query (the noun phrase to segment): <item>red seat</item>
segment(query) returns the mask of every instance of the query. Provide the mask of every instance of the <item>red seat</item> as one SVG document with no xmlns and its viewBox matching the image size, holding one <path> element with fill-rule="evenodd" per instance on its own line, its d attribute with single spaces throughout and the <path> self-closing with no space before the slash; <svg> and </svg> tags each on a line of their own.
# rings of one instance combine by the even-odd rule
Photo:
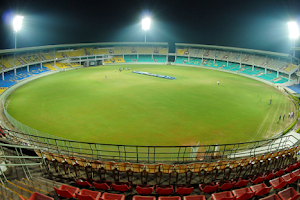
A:
<svg viewBox="0 0 300 200">
<path fill-rule="evenodd" d="M 175 193 L 179 194 L 180 195 L 188 195 L 192 193 L 194 189 L 194 187 L 189 186 L 191 185 L 186 185 L 182 186 L 178 185 L 179 186 L 175 186 Z"/>
<path fill-rule="evenodd" d="M 112 184 L 112 188 L 116 191 L 120 191 L 125 192 L 130 190 L 131 189 L 131 185 L 130 182 L 116 182 Z"/>
<path fill-rule="evenodd" d="M 112 182 L 108 181 L 100 180 L 101 181 L 97 181 L 92 183 L 95 188 L 98 189 L 103 190 L 107 190 L 111 188 L 111 186 Z"/>
<path fill-rule="evenodd" d="M 254 195 L 255 193 L 250 190 L 250 189 L 246 187 L 247 188 L 236 189 L 232 191 L 233 195 L 235 196 L 237 200 L 246 200 L 251 199 Z"/>
<path fill-rule="evenodd" d="M 279 177 L 280 176 L 284 174 L 285 172 L 285 170 L 283 169 L 279 169 L 279 170 L 275 172 L 275 176 Z"/>
<path fill-rule="evenodd" d="M 113 200 L 111 199 L 118 200 L 125 200 L 125 195 L 119 194 L 105 193 L 103 193 L 102 196 L 103 199 L 106 200 Z"/>
<path fill-rule="evenodd" d="M 263 182 L 265 177 L 263 176 L 255 176 L 251 179 L 251 183 L 254 184 L 258 184 L 262 182 Z"/>
<path fill-rule="evenodd" d="M 101 193 L 97 191 L 93 191 L 85 189 L 80 189 L 82 190 L 78 193 L 76 193 L 76 197 L 80 200 L 99 200 L 101 196 Z"/>
<path fill-rule="evenodd" d="M 249 180 L 239 179 L 238 179 L 235 184 L 234 186 L 240 188 L 240 187 L 244 187 L 250 182 L 250 178 Z"/>
<path fill-rule="evenodd" d="M 158 200 L 181 200 L 181 197 L 180 196 L 176 196 L 164 197 L 160 197 L 162 196 L 158 197 Z"/>
<path fill-rule="evenodd" d="M 218 188 L 218 186 L 213 183 L 208 183 L 210 184 L 200 184 L 199 186 L 200 190 L 204 192 L 205 193 L 211 193 L 215 192 Z"/>
<path fill-rule="evenodd" d="M 297 178 L 298 179 L 300 179 L 300 169 L 298 169 L 292 172 Z"/>
<path fill-rule="evenodd" d="M 69 198 L 74 198 L 76 197 L 76 193 L 80 192 L 79 191 L 79 188 L 74 187 L 66 185 L 61 185 L 59 189 L 57 189 L 57 188 L 53 186 L 54 189 L 57 194 L 58 195 L 62 197 Z"/>
<path fill-rule="evenodd" d="M 292 173 L 290 173 L 282 176 L 283 180 L 284 180 L 288 183 L 286 184 L 291 184 L 295 182 L 296 180 L 297 182 L 297 177 Z"/>
<path fill-rule="evenodd" d="M 287 184 L 287 182 L 285 181 L 280 177 L 273 179 L 269 181 L 273 188 L 276 189 L 280 189 L 286 186 Z"/>
<path fill-rule="evenodd" d="M 296 169 L 300 168 L 300 162 L 299 161 L 293 164 L 294 168 L 295 169 Z"/>
<path fill-rule="evenodd" d="M 264 180 L 270 180 L 274 178 L 275 177 L 275 173 L 272 172 L 264 174 L 265 177 Z"/>
<path fill-rule="evenodd" d="M 142 196 L 134 195 L 132 199 L 133 200 L 156 200 L 156 197 L 152 196 Z"/>
<path fill-rule="evenodd" d="M 236 182 L 224 181 L 220 182 L 217 182 L 218 189 L 223 191 L 227 190 L 231 190 Z"/>
<path fill-rule="evenodd" d="M 271 195 L 261 199 L 262 200 L 281 200 L 276 194 L 272 194 L 274 195 Z"/>
<path fill-rule="evenodd" d="M 256 194 L 253 195 L 257 196 L 261 196 L 266 194 L 270 192 L 268 191 L 270 191 L 272 187 L 268 187 L 263 183 L 259 184 L 251 186 L 250 185 L 250 189 Z"/>
<path fill-rule="evenodd" d="M 166 195 L 164 196 L 168 195 L 171 195 L 174 191 L 174 190 L 172 185 L 166 186 L 158 186 L 157 184 L 156 189 L 156 193 L 160 195 Z"/>
<path fill-rule="evenodd" d="M 291 172 L 293 169 L 294 171 L 294 166 L 293 165 L 289 165 L 283 170 L 286 170 L 284 171 L 288 173 Z"/>
<path fill-rule="evenodd" d="M 234 200 L 237 198 L 235 197 L 234 197 L 230 191 L 226 191 L 222 192 L 211 194 L 212 199 L 215 200 Z"/>
<path fill-rule="evenodd" d="M 45 195 L 41 194 L 37 192 L 35 192 L 30 196 L 31 197 L 26 200 L 54 200 L 54 198 L 49 197 Z M 25 200 L 26 199 L 21 196 L 19 196 L 21 200 Z"/>
<path fill-rule="evenodd" d="M 85 187 L 91 187 L 92 185 L 87 181 L 79 180 L 75 180 L 75 181 L 78 186 Z"/>
<path fill-rule="evenodd" d="M 150 195 L 154 190 L 154 186 L 144 185 L 137 185 L 136 188 L 137 193 L 143 195 Z"/>
<path fill-rule="evenodd" d="M 297 192 L 294 188 L 290 187 L 284 190 L 279 192 L 278 195 L 282 200 L 298 200 L 300 198 L 300 194 L 298 193 Z"/>
<path fill-rule="evenodd" d="M 203 195 L 195 195 L 193 196 L 185 196 L 184 195 L 183 200 L 206 200 L 205 196 Z"/>
</svg>

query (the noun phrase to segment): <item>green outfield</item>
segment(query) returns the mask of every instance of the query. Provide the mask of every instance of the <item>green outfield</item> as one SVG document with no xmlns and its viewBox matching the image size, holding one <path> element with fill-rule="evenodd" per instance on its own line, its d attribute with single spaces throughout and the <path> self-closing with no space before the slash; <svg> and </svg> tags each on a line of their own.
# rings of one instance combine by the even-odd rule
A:
<svg viewBox="0 0 300 200">
<path fill-rule="evenodd" d="M 270 86 L 252 79 L 232 74 L 206 69 L 178 66 L 156 65 L 112 65 L 79 69 L 55 74 L 35 80 L 17 89 L 9 98 L 8 112 L 17 120 L 35 129 L 68 139 L 88 142 L 118 144 L 149 145 L 195 145 L 199 140 L 201 144 L 232 143 L 257 140 L 267 138 L 283 130 L 293 122 L 288 117 L 288 113 L 295 110 L 293 103 L 281 92 Z M 176 80 L 171 80 L 132 73 L 133 70 L 143 71 L 176 77 Z M 130 67 L 131 71 L 118 72 L 119 67 Z M 285 114 L 285 120 L 278 123 L 279 116 Z M 219 79 L 221 85 L 216 85 Z M 269 106 L 271 96 L 273 100 Z"/>
</svg>

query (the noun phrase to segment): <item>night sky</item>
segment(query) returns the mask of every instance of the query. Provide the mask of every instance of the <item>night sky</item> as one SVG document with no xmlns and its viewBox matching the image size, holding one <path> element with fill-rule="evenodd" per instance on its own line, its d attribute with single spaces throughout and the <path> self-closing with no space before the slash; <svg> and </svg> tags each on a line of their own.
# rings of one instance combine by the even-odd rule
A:
<svg viewBox="0 0 300 200">
<path fill-rule="evenodd" d="M 141 28 L 141 21 L 144 15 L 151 15 L 152 21 L 151 27 L 147 34 L 147 42 L 168 42 L 170 46 L 170 52 L 174 52 L 174 42 L 227 46 L 271 51 L 291 54 L 291 48 L 294 44 L 289 38 L 287 22 L 295 19 L 300 26 L 300 0 L 265 0 L 255 1 L 241 0 L 237 1 L 223 0 L 203 0 L 187 1 L 172 0 L 149 1 L 143 0 L 134 1 L 124 0 L 120 1 L 86 0 L 46 0 L 35 1 L 25 0 L 0 0 L 0 7 L 1 20 L 0 29 L 0 49 L 14 48 L 14 34 L 11 23 L 14 14 L 24 15 L 23 28 L 18 34 L 18 47 L 25 47 L 49 45 L 97 42 L 144 42 L 144 32 Z M 299 47 L 299 40 L 295 45 Z"/>
</svg>

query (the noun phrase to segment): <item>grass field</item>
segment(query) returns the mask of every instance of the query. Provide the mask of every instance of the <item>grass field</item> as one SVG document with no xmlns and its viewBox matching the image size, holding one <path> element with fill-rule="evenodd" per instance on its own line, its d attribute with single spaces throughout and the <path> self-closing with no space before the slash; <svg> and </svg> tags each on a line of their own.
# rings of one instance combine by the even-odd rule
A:
<svg viewBox="0 0 300 200">
<path fill-rule="evenodd" d="M 284 95 L 273 87 L 251 79 L 232 74 L 211 70 L 178 66 L 154 65 L 125 65 L 115 66 L 103 66 L 79 69 L 59 73 L 35 80 L 17 89 L 9 98 L 8 112 L 19 121 L 35 129 L 68 139 L 90 142 L 117 144 L 152 145 L 195 145 L 198 141 L 202 144 L 228 143 L 250 141 L 267 138 L 281 131 L 286 127 L 291 124 L 292 120 L 288 118 L 288 113 L 295 109 L 293 103 Z M 171 80 L 132 73 L 132 69 L 176 77 L 176 80 Z M 115 72 L 119 67 L 130 67 L 131 71 Z M 279 116 L 285 114 L 285 120 L 278 123 Z M 271 95 L 274 101 L 269 105 Z M 221 85 L 217 85 L 218 79 Z"/>
</svg>

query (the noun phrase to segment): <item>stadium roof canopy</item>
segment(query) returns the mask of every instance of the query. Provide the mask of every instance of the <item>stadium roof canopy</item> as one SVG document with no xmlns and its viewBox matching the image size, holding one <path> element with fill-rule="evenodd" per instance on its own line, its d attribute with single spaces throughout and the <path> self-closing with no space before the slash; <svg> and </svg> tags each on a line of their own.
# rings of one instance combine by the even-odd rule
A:
<svg viewBox="0 0 300 200">
<path fill-rule="evenodd" d="M 207 45 L 195 44 L 179 43 L 175 43 L 176 46 L 191 47 L 200 48 L 211 49 L 215 49 L 231 51 L 245 52 L 250 53 L 262 54 L 271 56 L 286 57 L 292 57 L 291 55 L 287 54 L 274 52 L 258 50 L 248 49 L 243 48 L 229 47 L 220 46 L 212 45 Z"/>
<path fill-rule="evenodd" d="M 71 44 L 51 45 L 44 46 L 30 47 L 24 48 L 12 49 L 0 50 L 0 54 L 7 54 L 21 52 L 30 51 L 45 50 L 52 49 L 65 48 L 80 47 L 99 46 L 99 47 L 104 46 L 102 47 L 109 46 L 124 46 L 129 45 L 127 46 L 140 45 L 153 45 L 164 46 L 168 46 L 168 43 L 166 42 L 146 42 L 148 43 L 142 42 L 106 42 L 102 43 L 85 43 Z"/>
</svg>

